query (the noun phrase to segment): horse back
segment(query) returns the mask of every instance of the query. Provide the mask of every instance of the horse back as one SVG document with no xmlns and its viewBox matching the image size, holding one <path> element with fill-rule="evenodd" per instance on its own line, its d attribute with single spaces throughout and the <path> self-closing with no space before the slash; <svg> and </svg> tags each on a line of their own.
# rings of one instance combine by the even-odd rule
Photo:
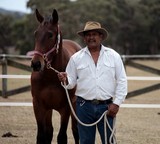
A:
<svg viewBox="0 0 160 144">
<path fill-rule="evenodd" d="M 70 58 L 73 54 L 81 49 L 81 46 L 77 43 L 71 40 L 64 39 L 63 42 L 63 50 L 64 48 L 65 52 L 66 50 L 69 55 Z"/>
</svg>

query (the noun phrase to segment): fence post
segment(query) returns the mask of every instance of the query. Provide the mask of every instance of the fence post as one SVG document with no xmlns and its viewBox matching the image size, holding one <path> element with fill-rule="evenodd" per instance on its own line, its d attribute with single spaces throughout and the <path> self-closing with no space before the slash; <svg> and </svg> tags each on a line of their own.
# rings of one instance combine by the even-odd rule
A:
<svg viewBox="0 0 160 144">
<path fill-rule="evenodd" d="M 7 78 L 2 78 L 2 97 L 7 98 L 7 94 L 6 96 L 7 92 Z M 2 75 L 6 75 L 7 73 L 7 61 L 5 53 L 3 56 L 2 63 Z"/>
<path fill-rule="evenodd" d="M 126 69 L 126 59 L 125 55 L 121 55 L 122 60 L 124 65 L 125 71 Z"/>
</svg>

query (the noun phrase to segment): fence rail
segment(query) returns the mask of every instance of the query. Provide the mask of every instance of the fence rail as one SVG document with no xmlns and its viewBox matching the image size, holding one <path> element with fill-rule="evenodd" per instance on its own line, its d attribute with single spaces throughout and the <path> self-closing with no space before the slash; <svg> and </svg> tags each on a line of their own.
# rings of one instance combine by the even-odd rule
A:
<svg viewBox="0 0 160 144">
<path fill-rule="evenodd" d="M 158 109 L 156 108 L 160 108 L 160 104 L 121 104 L 121 106 L 119 107 L 126 108 L 153 108 L 151 109 L 155 108 Z M 28 107 L 32 107 L 33 106 L 32 102 L 0 102 L 0 107 L 3 106 L 1 107 L 5 106 L 20 107 L 20 106 L 25 107 L 23 106 Z"/>
<path fill-rule="evenodd" d="M 23 70 L 31 72 L 31 70 L 30 66 L 29 66 L 16 61 L 18 60 L 22 61 L 23 60 L 31 60 L 32 57 L 30 56 L 18 55 L 12 55 L 0 54 L 0 65 L 2 65 L 2 74 L 0 75 L 0 79 L 2 79 L 2 90 L 0 90 L 0 96 L 6 98 L 9 96 L 10 96 L 24 92 L 29 91 L 31 87 L 30 85 L 22 87 L 8 91 L 7 88 L 7 79 L 13 78 L 20 79 L 29 79 L 30 77 L 30 75 L 8 75 L 7 67 L 10 66 Z M 133 76 L 128 76 L 127 79 L 130 80 L 138 81 L 139 80 L 148 81 L 152 81 L 152 80 L 156 81 L 160 81 L 160 69 L 151 67 L 141 64 L 133 61 L 136 60 L 151 60 L 160 59 L 160 55 L 123 55 L 121 56 L 124 63 L 125 67 L 128 66 L 134 67 L 134 68 L 149 72 L 150 73 L 158 75 L 154 77 L 145 77 L 141 76 L 137 77 Z M 127 98 L 128 98 L 142 94 L 160 89 L 160 83 L 158 83 L 156 84 L 129 92 L 128 93 Z"/>
<path fill-rule="evenodd" d="M 147 81 L 160 81 L 160 77 L 158 76 L 154 77 L 156 76 L 153 77 L 153 76 L 148 77 L 150 76 L 145 77 L 141 76 L 129 76 L 128 75 L 127 80 L 142 81 L 140 80 Z M 0 78 L 3 79 L 30 79 L 31 75 L 0 75 Z"/>
<path fill-rule="evenodd" d="M 8 71 L 7 67 L 9 66 L 17 68 L 23 70 L 31 72 L 31 67 L 29 65 L 23 64 L 19 62 L 17 62 L 17 60 L 22 61 L 27 60 L 31 60 L 32 57 L 23 55 L 11 55 L 1 54 L 0 57 L 0 63 L 2 66 L 2 75 L 7 75 Z M 7 79 L 9 78 L 2 78 L 2 90 L 0 92 L 0 96 L 5 97 L 3 98 L 8 98 L 6 97 L 10 96 L 24 92 L 29 91 L 31 87 L 30 85 L 21 87 L 16 89 L 10 90 L 7 89 Z"/>
</svg>

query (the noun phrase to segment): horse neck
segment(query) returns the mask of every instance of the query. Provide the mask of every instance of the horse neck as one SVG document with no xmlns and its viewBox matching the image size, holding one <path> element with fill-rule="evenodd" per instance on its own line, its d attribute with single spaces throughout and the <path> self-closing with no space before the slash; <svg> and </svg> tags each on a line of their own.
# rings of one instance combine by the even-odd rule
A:
<svg viewBox="0 0 160 144">
<path fill-rule="evenodd" d="M 57 56 L 53 56 L 52 62 L 51 65 L 53 68 L 59 71 L 64 71 L 65 69 L 64 65 L 65 61 L 64 56 L 65 58 L 65 56 L 62 43 L 62 37 L 59 44 L 59 49 L 57 54 L 55 55 Z"/>
</svg>

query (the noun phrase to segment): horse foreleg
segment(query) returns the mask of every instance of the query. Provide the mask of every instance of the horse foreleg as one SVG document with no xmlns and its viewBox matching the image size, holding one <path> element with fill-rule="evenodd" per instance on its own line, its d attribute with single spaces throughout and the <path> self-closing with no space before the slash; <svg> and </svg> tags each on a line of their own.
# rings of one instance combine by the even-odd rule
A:
<svg viewBox="0 0 160 144">
<path fill-rule="evenodd" d="M 70 112 L 70 111 L 67 107 L 66 109 L 62 109 L 64 110 L 60 112 L 61 118 L 61 123 L 59 133 L 57 138 L 58 144 L 67 144 L 67 129 L 69 120 Z"/>
<path fill-rule="evenodd" d="M 52 110 L 49 110 L 46 115 L 45 124 L 45 138 L 46 144 L 51 144 L 51 143 L 53 136 L 53 132 L 52 119 Z"/>
<path fill-rule="evenodd" d="M 53 135 L 52 117 L 52 110 L 48 110 L 48 111 L 46 110 L 41 107 L 34 107 L 34 110 L 37 123 L 38 130 L 37 131 L 37 144 L 51 144 L 52 139 Z"/>
</svg>

